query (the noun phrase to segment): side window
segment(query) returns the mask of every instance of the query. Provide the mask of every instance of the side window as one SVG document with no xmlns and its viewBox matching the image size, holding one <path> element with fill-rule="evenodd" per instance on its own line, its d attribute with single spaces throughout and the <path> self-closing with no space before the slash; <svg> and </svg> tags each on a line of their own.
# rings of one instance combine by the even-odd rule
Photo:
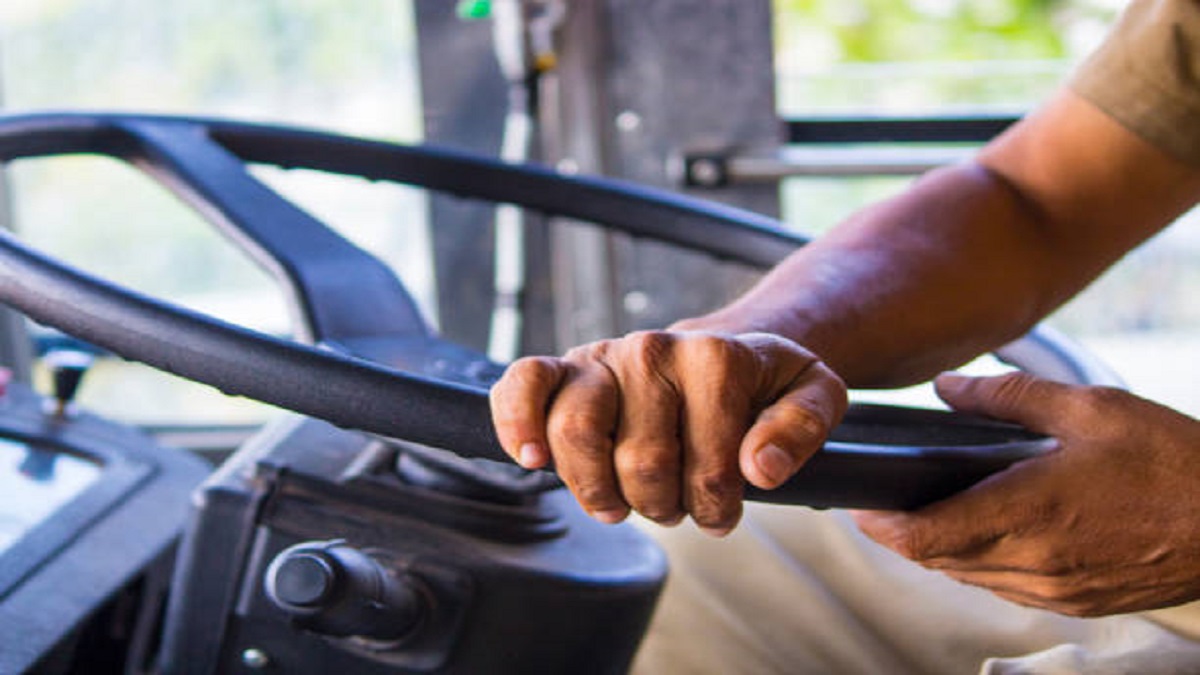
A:
<svg viewBox="0 0 1200 675">
<path fill-rule="evenodd" d="M 421 134 L 412 7 L 404 0 L 371 0 L 350 5 L 332 0 L 298 3 L 284 1 L 172 3 L 132 0 L 98 6 L 82 0 L 13 0 L 0 9 L 0 93 L 7 112 L 43 109 L 112 110 L 222 117 L 304 126 L 390 140 L 415 141 Z M 138 289 L 252 328 L 282 335 L 290 331 L 284 299 L 267 275 L 162 188 L 119 162 L 93 158 L 57 158 L 14 162 L 7 170 L 13 227 L 30 242 L 82 268 Z M 396 268 L 427 311 L 432 312 L 433 302 L 423 195 L 416 191 L 308 172 L 254 168 L 257 176 Z M 81 403 L 103 414 L 149 425 L 257 423 L 268 413 L 268 408 L 115 359 L 98 362 L 80 394 Z M 85 52 L 71 46 L 87 43 Z"/>
<path fill-rule="evenodd" d="M 774 0 L 777 106 L 783 119 L 899 118 L 1019 116 L 1041 101 L 1102 39 L 1121 4 L 1105 0 L 1052 0 L 1044 3 L 1025 0 L 924 0 L 900 3 L 877 0 Z M 865 173 L 855 176 L 788 180 L 782 188 L 785 218 L 808 231 L 823 231 L 860 206 L 900 191 L 913 176 L 882 177 Z M 874 144 L 871 149 L 885 157 L 904 154 L 955 157 L 971 150 L 951 144 L 898 145 Z"/>
<path fill-rule="evenodd" d="M 1101 40 L 1124 3 L 1101 0 L 1052 0 L 1044 3 L 1021 0 L 926 0 L 898 3 L 869 0 L 775 0 L 778 107 L 784 119 L 824 119 L 890 117 L 913 118 L 1021 115 L 1046 97 Z M 1192 291 L 1200 275 L 1200 237 L 1194 212 L 1129 256 L 1049 320 L 1115 367 L 1134 391 L 1194 414 L 1200 413 L 1200 397 L 1193 384 L 1200 374 L 1193 356 L 1200 347 L 1200 304 Z M 827 230 L 859 207 L 903 190 L 913 175 L 882 176 L 866 171 L 785 180 L 782 191 L 785 220 L 806 232 Z M 837 159 L 837 152 L 868 152 L 883 165 L 899 157 L 916 158 L 966 156 L 975 145 L 871 144 L 867 146 L 826 146 L 791 150 Z"/>
</svg>

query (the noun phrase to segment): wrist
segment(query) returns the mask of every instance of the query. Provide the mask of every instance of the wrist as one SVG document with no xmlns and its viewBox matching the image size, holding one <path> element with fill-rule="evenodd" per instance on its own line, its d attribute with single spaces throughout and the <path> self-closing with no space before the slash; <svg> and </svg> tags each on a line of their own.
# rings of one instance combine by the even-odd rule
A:
<svg viewBox="0 0 1200 675">
<path fill-rule="evenodd" d="M 671 324 L 667 329 L 673 331 L 704 332 L 734 335 L 753 333 L 766 333 L 784 335 L 769 321 L 757 320 L 726 308 L 706 315 L 682 319 Z"/>
</svg>

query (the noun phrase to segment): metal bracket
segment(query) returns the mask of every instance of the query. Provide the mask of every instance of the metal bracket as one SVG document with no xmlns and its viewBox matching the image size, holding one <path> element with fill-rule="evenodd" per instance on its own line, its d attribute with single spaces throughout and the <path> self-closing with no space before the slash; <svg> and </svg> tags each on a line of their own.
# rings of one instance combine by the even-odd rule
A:
<svg viewBox="0 0 1200 675">
<path fill-rule="evenodd" d="M 735 152 L 699 151 L 684 152 L 673 164 L 677 184 L 691 188 L 714 189 L 736 184 L 770 183 L 791 177 L 915 176 L 937 167 L 964 161 L 974 154 L 976 146 L 932 147 L 856 147 L 786 147 L 770 152 L 739 154 Z"/>
<path fill-rule="evenodd" d="M 809 118 L 784 120 L 787 145 L 770 149 L 716 148 L 689 148 L 669 163 L 676 183 L 689 188 L 713 189 L 735 184 L 771 183 L 790 177 L 914 176 L 944 165 L 964 161 L 972 155 L 977 147 L 1005 130 L 1020 118 L 1015 114 L 1006 112 L 1002 114 L 979 113 L 914 117 L 865 117 Z"/>
</svg>

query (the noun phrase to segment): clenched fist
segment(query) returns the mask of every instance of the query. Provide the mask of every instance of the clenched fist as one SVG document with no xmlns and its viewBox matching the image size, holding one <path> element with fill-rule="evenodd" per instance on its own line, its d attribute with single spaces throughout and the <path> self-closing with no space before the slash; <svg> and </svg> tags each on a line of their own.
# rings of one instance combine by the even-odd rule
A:
<svg viewBox="0 0 1200 675">
<path fill-rule="evenodd" d="M 527 357 L 514 362 L 491 391 L 492 415 L 503 448 L 525 468 L 543 468 L 550 463 L 587 512 L 602 522 L 619 523 L 633 510 L 656 522 L 673 525 L 689 514 L 698 525 L 715 536 L 729 532 L 739 521 L 744 480 L 766 490 L 783 484 L 823 444 L 829 431 L 839 423 L 847 407 L 846 385 L 812 353 L 782 337 L 759 333 L 735 335 L 701 332 L 646 331 L 575 348 L 562 357 Z"/>
</svg>

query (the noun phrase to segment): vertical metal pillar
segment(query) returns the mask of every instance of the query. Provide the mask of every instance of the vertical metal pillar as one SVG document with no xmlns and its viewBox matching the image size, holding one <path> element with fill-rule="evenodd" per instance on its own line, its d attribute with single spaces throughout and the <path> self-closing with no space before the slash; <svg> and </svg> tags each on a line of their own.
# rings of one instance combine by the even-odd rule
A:
<svg viewBox="0 0 1200 675">
<path fill-rule="evenodd" d="M 674 190 L 679 185 L 669 166 L 683 149 L 702 147 L 776 147 L 782 133 L 775 106 L 770 0 L 576 0 L 561 38 L 562 66 L 559 79 L 563 138 L 557 163 Z M 752 283 L 756 275 L 740 267 L 656 244 L 580 229 L 562 232 L 555 245 L 557 329 L 560 349 L 577 342 L 637 329 L 664 326 L 677 318 L 702 313 L 730 299 Z M 705 191 L 700 195 L 776 216 L 780 205 L 776 185 L 738 186 Z"/>
<path fill-rule="evenodd" d="M 669 165 L 683 150 L 699 147 L 776 147 L 782 130 L 775 109 L 770 0 L 571 0 L 557 40 L 558 67 L 542 78 L 538 113 L 543 160 L 565 171 L 611 175 L 646 184 L 676 189 Z M 745 289 L 757 275 L 734 265 L 570 223 L 556 222 L 549 231 L 534 220 L 528 229 L 522 342 L 525 353 L 559 351 L 577 343 L 640 328 L 664 326 L 675 319 L 709 310 Z M 489 22 L 464 22 L 455 17 L 453 3 L 442 0 L 415 0 L 427 141 L 497 155 L 506 103 L 505 85 L 493 56 Z M 490 207 L 438 195 L 431 202 L 442 332 L 453 340 L 483 348 L 492 302 L 492 215 Z M 705 191 L 700 195 L 774 215 L 779 207 L 777 188 L 769 185 L 735 186 Z"/>
<path fill-rule="evenodd" d="M 609 166 L 607 155 L 611 141 L 608 90 L 604 75 L 608 66 L 607 23 L 607 0 L 572 0 L 559 34 L 557 68 L 543 79 L 541 115 L 544 159 L 566 173 L 605 174 Z M 613 273 L 612 237 L 598 228 L 566 219 L 554 219 L 550 235 L 549 258 L 542 266 L 549 266 L 553 290 L 553 313 L 550 317 L 556 352 L 573 345 L 617 334 L 619 310 L 616 301 Z"/>
<path fill-rule="evenodd" d="M 414 0 L 424 121 L 425 141 L 491 156 L 498 155 L 508 94 L 494 54 L 491 21 L 464 21 L 458 17 L 452 0 Z M 486 347 L 493 300 L 493 208 L 490 204 L 437 194 L 430 196 L 429 214 L 434 255 L 440 331 L 450 339 L 483 351 Z"/>
</svg>

